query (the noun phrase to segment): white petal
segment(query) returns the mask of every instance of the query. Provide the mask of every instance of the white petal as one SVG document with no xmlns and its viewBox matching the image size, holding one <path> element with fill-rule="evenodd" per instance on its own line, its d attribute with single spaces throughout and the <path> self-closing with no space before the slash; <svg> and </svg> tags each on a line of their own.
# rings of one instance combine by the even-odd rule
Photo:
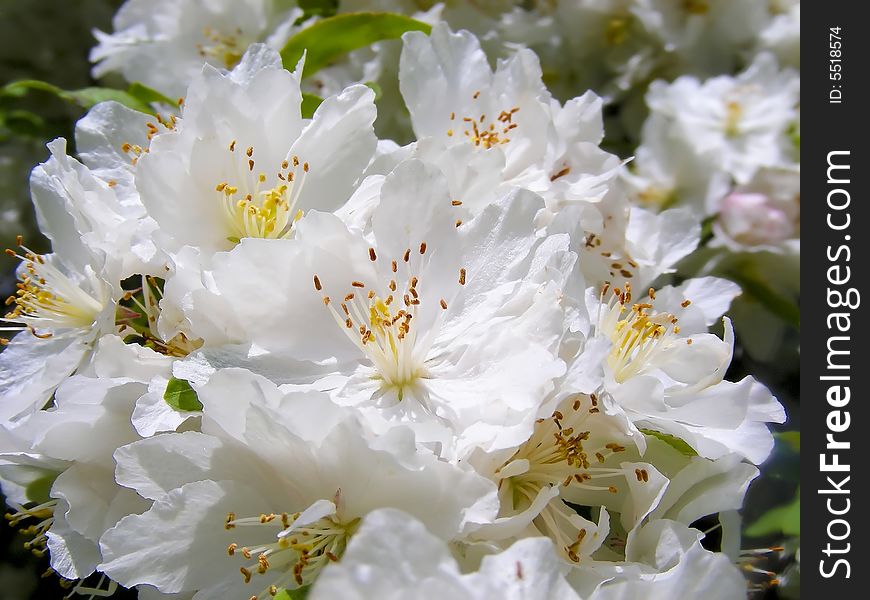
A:
<svg viewBox="0 0 870 600">
<path fill-rule="evenodd" d="M 316 111 L 311 122 L 302 132 L 289 151 L 290 156 L 296 155 L 310 166 L 300 198 L 300 207 L 304 210 L 311 208 L 323 211 L 332 211 L 343 205 L 352 195 L 355 183 L 359 180 L 374 154 L 377 142 L 373 128 L 376 111 L 374 103 L 374 92 L 365 85 L 351 86 L 339 95 L 326 98 Z"/>
<path fill-rule="evenodd" d="M 25 331 L 13 338 L 0 355 L 0 387 L 4 391 L 0 400 L 0 417 L 5 421 L 15 420 L 42 408 L 49 400 L 55 388 L 68 376 L 77 369 L 89 352 L 89 347 L 84 338 L 72 333 L 54 336 L 46 340 L 37 339 Z"/>
<path fill-rule="evenodd" d="M 235 482 L 197 481 L 174 490 L 154 503 L 151 509 L 141 515 L 131 515 L 123 519 L 103 536 L 100 543 L 103 559 L 99 569 L 126 587 L 147 583 L 166 593 L 173 593 L 204 588 L 222 580 L 240 578 L 231 557 L 227 556 L 226 548 L 232 541 L 245 545 L 259 538 L 251 539 L 251 533 L 238 529 L 227 531 L 224 526 L 226 515 L 242 507 L 253 515 L 271 512 L 272 508 L 263 500 L 257 491 Z"/>
<path fill-rule="evenodd" d="M 403 37 L 403 48 L 400 61 L 399 75 L 401 92 L 410 113 L 417 137 L 440 136 L 447 140 L 447 131 L 452 125 L 450 114 L 454 111 L 460 119 L 467 114 L 473 114 L 471 110 L 463 111 L 465 107 L 471 104 L 475 92 L 488 88 L 492 75 L 486 56 L 473 35 L 465 31 L 452 33 L 446 24 L 440 23 L 434 26 L 430 35 L 417 32 L 406 33 Z"/>
</svg>

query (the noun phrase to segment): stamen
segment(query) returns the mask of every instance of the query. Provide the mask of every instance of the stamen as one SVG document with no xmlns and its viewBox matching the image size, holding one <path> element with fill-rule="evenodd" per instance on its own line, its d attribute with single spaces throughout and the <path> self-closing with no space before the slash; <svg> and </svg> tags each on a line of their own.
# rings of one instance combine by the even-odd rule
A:
<svg viewBox="0 0 870 600">
<path fill-rule="evenodd" d="M 506 510 L 521 511 L 527 509 L 542 489 L 549 487 L 569 488 L 594 492 L 618 493 L 619 488 L 612 480 L 626 479 L 629 475 L 625 469 L 608 466 L 606 461 L 610 456 L 626 451 L 625 446 L 616 441 L 604 441 L 599 448 L 586 448 L 597 425 L 588 419 L 596 419 L 595 414 L 583 409 L 593 405 L 593 395 L 579 395 L 565 400 L 549 419 L 537 419 L 531 438 L 494 472 L 501 478 L 498 484 L 504 514 Z M 579 562 L 586 531 L 577 529 L 570 516 L 575 512 L 566 506 L 561 498 L 554 498 L 533 521 L 538 530 L 555 541 L 565 557 L 574 562 Z M 637 468 L 633 475 L 638 481 L 647 482 L 650 476 L 645 469 Z M 603 485 L 593 483 L 598 480 L 605 480 Z M 571 501 L 576 501 L 576 492 Z"/>
<path fill-rule="evenodd" d="M 218 182 L 215 189 L 218 194 L 228 231 L 227 240 L 236 244 L 244 237 L 255 237 L 271 239 L 289 237 L 292 233 L 293 224 L 302 217 L 302 211 L 295 208 L 304 185 L 306 169 L 301 178 L 297 179 L 287 160 L 282 161 L 272 180 L 274 186 L 270 188 L 268 182 L 270 178 L 264 171 L 252 176 L 255 170 L 254 147 L 249 145 L 245 151 L 245 158 L 240 165 L 233 159 L 233 178 L 239 185 L 232 185 L 227 181 Z M 228 147 L 230 154 L 234 153 L 237 140 L 232 140 Z"/>
<path fill-rule="evenodd" d="M 28 329 L 35 337 L 43 339 L 52 337 L 54 329 L 85 329 L 93 327 L 99 316 L 110 301 L 110 291 L 108 285 L 97 277 L 88 266 L 81 281 L 74 281 L 44 257 L 35 253 L 23 245 L 23 237 L 17 236 L 21 253 L 6 248 L 6 254 L 21 261 L 23 268 L 19 269 L 17 289 L 16 293 L 6 299 L 5 304 L 13 307 L 1 320 L 12 326 L 2 327 L 1 331 L 17 331 Z M 82 288 L 82 283 L 88 283 L 93 295 Z"/>
<path fill-rule="evenodd" d="M 675 334 L 679 334 L 678 319 L 669 313 L 650 313 L 653 307 L 651 303 L 638 303 L 631 305 L 631 286 L 626 282 L 625 293 L 616 287 L 608 304 L 600 304 L 598 329 L 610 337 L 614 345 L 607 360 L 618 381 L 622 382 L 642 371 L 656 355 L 673 343 Z M 650 289 L 648 293 L 650 300 L 655 300 L 655 291 Z M 602 292 L 602 300 L 607 291 L 606 285 Z M 684 307 L 689 305 L 685 300 Z"/>
<path fill-rule="evenodd" d="M 404 278 L 394 276 L 383 283 L 350 281 L 351 290 L 366 288 L 365 294 L 358 294 L 353 291 L 343 293 L 344 302 L 338 307 L 333 307 L 324 293 L 324 304 L 332 313 L 335 320 L 348 337 L 370 361 L 375 373 L 374 377 L 381 380 L 385 388 L 394 388 L 400 401 L 406 389 L 428 376 L 425 363 L 432 337 L 419 335 L 414 323 L 424 299 L 420 289 L 420 278 L 410 270 L 424 266 L 429 258 L 427 244 L 423 241 L 419 247 L 421 258 L 411 267 L 411 250 L 406 248 L 401 259 L 407 268 Z M 440 298 L 438 316 L 431 327 L 439 327 L 441 316 L 448 307 L 446 299 Z M 391 259 L 390 263 L 390 276 L 398 273 L 398 261 Z M 324 292 L 324 284 L 315 275 L 315 289 L 319 292 Z M 368 248 L 368 258 L 374 262 L 377 258 L 375 248 Z"/>
<path fill-rule="evenodd" d="M 355 519 L 346 524 L 331 515 L 312 523 L 296 526 L 295 522 L 300 516 L 299 512 L 291 514 L 283 513 L 279 516 L 274 514 L 262 515 L 256 517 L 236 518 L 234 513 L 229 514 L 227 523 L 236 526 L 267 528 L 263 544 L 240 548 L 236 542 L 230 544 L 227 550 L 229 556 L 241 555 L 248 563 L 238 568 L 246 585 L 253 582 L 256 576 L 279 571 L 277 576 L 273 575 L 268 585 L 258 594 L 251 597 L 260 600 L 277 595 L 279 589 L 301 587 L 312 583 L 321 569 L 330 562 L 338 561 L 346 546 L 348 538 L 359 520 Z"/>
</svg>

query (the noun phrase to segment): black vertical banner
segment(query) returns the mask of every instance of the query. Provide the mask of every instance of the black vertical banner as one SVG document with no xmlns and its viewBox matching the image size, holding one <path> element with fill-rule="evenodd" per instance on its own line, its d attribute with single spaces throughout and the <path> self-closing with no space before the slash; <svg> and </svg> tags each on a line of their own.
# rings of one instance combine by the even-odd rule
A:
<svg viewBox="0 0 870 600">
<path fill-rule="evenodd" d="M 870 31 L 862 14 L 867 4 L 850 0 L 804 3 L 801 37 L 803 99 L 802 106 L 802 196 L 802 270 L 801 401 L 802 449 L 801 595 L 805 598 L 867 598 L 865 579 L 868 564 L 866 515 L 870 508 L 870 491 L 864 459 L 870 456 L 870 442 L 867 383 L 870 372 L 870 347 L 865 346 L 870 295 L 867 285 L 868 255 L 870 181 L 870 97 L 866 71 L 870 55 Z"/>
</svg>

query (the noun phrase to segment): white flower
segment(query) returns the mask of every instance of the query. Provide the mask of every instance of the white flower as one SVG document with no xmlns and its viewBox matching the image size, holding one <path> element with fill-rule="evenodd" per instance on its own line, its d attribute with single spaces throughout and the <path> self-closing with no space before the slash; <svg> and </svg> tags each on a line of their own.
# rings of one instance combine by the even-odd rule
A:
<svg viewBox="0 0 870 600">
<path fill-rule="evenodd" d="M 414 131 L 419 139 L 432 138 L 431 146 L 418 149 L 420 156 L 443 167 L 451 185 L 451 193 L 475 214 L 492 199 L 493 190 L 482 196 L 463 187 L 462 169 L 455 175 L 450 174 L 463 162 L 484 165 L 500 174 L 500 181 L 529 189 L 544 196 L 550 212 L 557 212 L 562 206 L 574 203 L 599 201 L 607 190 L 607 182 L 615 176 L 619 160 L 598 147 L 603 135 L 600 99 L 590 92 L 563 105 L 553 99 L 542 82 L 541 69 L 536 56 L 529 50 L 520 50 L 508 59 L 500 61 L 494 73 L 476 38 L 467 31 L 452 32 L 444 23 L 434 25 L 430 37 L 413 31 L 405 34 L 399 74 L 401 91 L 410 112 Z M 454 169 L 445 168 L 452 153 L 458 153 Z M 447 149 L 446 156 L 441 156 L 438 147 Z"/>
<path fill-rule="evenodd" d="M 100 77 L 111 72 L 119 72 L 129 81 L 138 81 L 174 97 L 183 95 L 189 81 L 207 63 L 220 68 L 231 69 L 237 64 L 250 44 L 267 41 L 278 50 L 288 38 L 291 25 L 303 14 L 300 9 L 281 10 L 281 2 L 268 0 L 127 0 L 113 19 L 114 34 L 94 30 L 100 44 L 91 50 L 90 60 L 96 64 L 93 70 L 94 77 Z"/>
<path fill-rule="evenodd" d="M 76 124 L 75 143 L 78 157 L 94 179 L 101 180 L 111 189 L 114 195 L 103 192 L 96 196 L 98 200 L 85 204 L 75 200 L 67 202 L 67 208 L 70 213 L 80 215 L 80 219 L 103 224 L 100 237 L 96 240 L 109 254 L 123 255 L 122 278 L 139 273 L 163 276 L 166 257 L 163 248 L 158 248 L 153 238 L 157 225 L 145 210 L 135 184 L 136 163 L 135 156 L 150 146 L 150 139 L 160 131 L 174 128 L 175 118 L 154 117 L 130 109 L 116 102 L 111 101 L 97 104 Z M 58 156 L 56 160 L 75 167 L 77 162 Z M 98 187 L 95 182 L 91 187 Z"/>
<path fill-rule="evenodd" d="M 799 75 L 790 70 L 780 71 L 771 55 L 763 54 L 758 56 L 751 66 L 737 77 L 723 76 L 712 78 L 702 83 L 694 77 L 682 76 L 669 85 L 660 81 L 652 83 L 646 98 L 651 111 L 650 122 L 646 127 L 688 146 L 695 156 L 718 165 L 720 170 L 731 175 L 738 183 L 746 183 L 760 167 L 790 164 L 791 158 L 787 148 L 787 128 L 797 120 L 800 85 Z M 661 119 L 664 125 L 656 124 Z"/>
<path fill-rule="evenodd" d="M 746 583 L 741 573 L 724 554 L 706 551 L 700 544 L 702 533 L 679 523 L 665 519 L 658 519 L 629 534 L 625 548 L 626 562 L 618 565 L 599 563 L 589 566 L 589 570 L 600 578 L 611 579 L 599 587 L 592 598 L 596 600 L 628 600 L 638 598 L 649 598 L 655 600 L 669 600 L 675 598 L 706 598 L 712 600 L 739 600 L 746 597 Z M 583 579 L 596 577 L 578 571 L 568 581 L 583 590 Z"/>
<path fill-rule="evenodd" d="M 4 391 L 0 416 L 5 421 L 17 419 L 45 405 L 58 384 L 88 360 L 95 342 L 101 335 L 112 332 L 115 324 L 115 299 L 119 294 L 119 266 L 114 258 L 87 244 L 91 236 L 101 237 L 100 224 L 78 219 L 79 214 L 69 213 L 69 202 L 85 205 L 111 190 L 92 178 L 82 164 L 70 169 L 63 164 L 67 157 L 57 154 L 47 163 L 35 169 L 32 178 L 33 196 L 38 220 L 43 233 L 51 240 L 54 254 L 38 255 L 27 248 L 19 237 L 20 251 L 6 251 L 21 261 L 18 271 L 18 291 L 7 303 L 11 308 L 3 320 L 3 331 L 26 331 L 14 338 L 0 356 L 0 387 Z M 60 152 L 64 147 L 61 140 L 51 150 Z"/>
<path fill-rule="evenodd" d="M 126 446 L 116 452 L 117 481 L 156 501 L 143 515 L 128 516 L 102 537 L 103 571 L 124 585 L 147 583 L 166 593 L 198 590 L 197 598 L 255 595 L 265 597 L 277 588 L 295 588 L 312 583 L 325 565 L 340 558 L 364 516 L 378 508 L 394 506 L 422 520 L 428 529 L 445 541 L 461 534 L 469 520 L 485 519 L 493 514 L 494 490 L 491 483 L 415 449 L 413 435 L 405 429 L 371 440 L 350 411 L 334 406 L 325 395 L 313 393 L 281 393 L 274 384 L 240 370 L 217 375 L 199 391 L 204 411 L 203 433 L 166 434 Z M 240 398 L 228 383 L 246 381 L 246 394 Z"/>
<path fill-rule="evenodd" d="M 800 4 L 799 0 L 780 0 L 771 4 L 789 5 L 782 8 L 782 12 L 776 14 L 761 32 L 759 38 L 759 46 L 761 50 L 773 52 L 781 65 L 800 69 Z"/>
<path fill-rule="evenodd" d="M 758 465 L 772 450 L 774 441 L 765 423 L 785 421 L 782 407 L 765 387 L 749 376 L 736 383 L 722 380 L 731 359 L 734 340 L 729 320 L 724 318 L 725 340 L 706 332 L 739 292 L 737 286 L 729 281 L 713 278 L 692 279 L 677 288 L 667 287 L 640 299 L 633 297 L 631 288 L 606 290 L 600 300 L 588 294 L 590 314 L 597 315 L 596 335 L 608 337 L 613 346 L 606 361 L 603 388 L 628 415 L 634 424 L 673 435 L 685 441 L 702 456 L 714 459 L 735 451 Z"/>
<path fill-rule="evenodd" d="M 664 51 L 657 31 L 649 31 L 644 22 L 638 18 L 638 2 L 622 0 L 584 0 L 558 1 L 534 4 L 531 10 L 516 9 L 503 15 L 496 34 L 506 40 L 517 41 L 531 48 L 540 56 L 549 85 L 561 97 L 569 97 L 581 90 L 591 89 L 611 100 L 619 99 L 659 68 Z"/>
<path fill-rule="evenodd" d="M 733 71 L 738 65 L 742 54 L 753 47 L 762 28 L 768 23 L 770 16 L 765 2 L 750 0 L 637 0 L 633 13 L 642 21 L 649 32 L 659 37 L 663 46 L 678 62 L 677 72 L 707 75 Z"/>
<path fill-rule="evenodd" d="M 43 540 L 38 536 L 33 543 L 46 545 L 51 552 L 51 567 L 66 579 L 82 579 L 92 573 L 101 559 L 97 543 L 103 533 L 125 515 L 146 509 L 148 505 L 130 491 L 115 484 L 112 454 L 117 448 L 140 438 L 130 424 L 135 403 L 147 390 L 148 380 L 169 369 L 168 359 L 138 346 L 125 346 L 116 336 L 104 336 L 99 343 L 91 363 L 80 373 L 66 379 L 58 388 L 52 408 L 35 412 L 16 424 L 14 434 L 27 440 L 30 458 L 38 458 L 37 464 L 59 473 L 51 484 L 50 498 L 38 507 L 45 513 Z M 20 456 L 12 459 L 19 464 L 30 464 Z"/>
<path fill-rule="evenodd" d="M 480 454 L 472 459 L 474 466 L 497 481 L 501 506 L 499 517 L 492 525 L 484 525 L 473 534 L 474 539 L 483 541 L 511 539 L 528 535 L 546 535 L 553 540 L 562 559 L 576 564 L 597 551 L 607 539 L 609 532 L 609 510 L 621 514 L 621 528 L 630 531 L 651 512 L 663 494 L 668 481 L 653 466 L 645 462 L 622 459 L 628 447 L 634 447 L 639 436 L 625 417 L 594 395 L 572 394 L 559 403 L 550 417 L 537 419 L 532 436 L 517 448 L 484 456 Z M 581 516 L 568 502 L 575 506 L 589 507 L 597 523 Z"/>
<path fill-rule="evenodd" d="M 574 252 L 584 255 L 579 268 L 589 282 L 605 281 L 610 264 L 622 260 L 625 267 L 610 275 L 610 280 L 635 277 L 636 271 L 625 240 L 628 212 L 627 195 L 614 183 L 620 167 L 619 159 L 598 147 L 603 137 L 602 100 L 590 91 L 561 105 L 543 85 L 540 65 L 532 51 L 519 50 L 492 71 L 476 37 L 465 31 L 454 33 L 441 23 L 429 37 L 407 33 L 400 68 L 400 82 L 419 141 L 395 152 L 396 158 L 417 157 L 438 166 L 447 179 L 451 195 L 461 203 L 465 221 L 505 194 L 508 187 L 523 187 L 543 196 L 546 208 L 534 216 L 536 224 L 551 233 L 569 233 Z"/>
<path fill-rule="evenodd" d="M 364 86 L 355 86 L 325 100 L 311 120 L 301 118 L 300 64 L 294 74 L 283 69 L 278 53 L 262 45 L 253 46 L 234 70 L 227 75 L 207 65 L 190 86 L 181 116 L 173 130 L 152 137 L 150 147 L 137 158 L 136 186 L 150 215 L 156 220 L 171 252 L 186 244 L 203 250 L 205 260 L 213 252 L 230 249 L 245 237 L 278 238 L 291 236 L 294 224 L 307 209 L 335 210 L 350 197 L 354 184 L 374 153 L 376 142 L 372 127 L 375 116 L 372 91 Z"/>
<path fill-rule="evenodd" d="M 715 203 L 727 192 L 730 182 L 730 176 L 720 170 L 721 166 L 717 161 L 706 160 L 704 156 L 698 154 L 692 142 L 675 135 L 670 131 L 671 121 L 652 117 L 645 122 L 643 129 L 643 143 L 635 150 L 635 159 L 621 172 L 621 179 L 626 184 L 632 203 L 637 206 L 652 210 L 664 210 L 674 206 L 687 206 L 700 217 L 715 212 Z"/>
<path fill-rule="evenodd" d="M 368 414 L 371 426 L 383 432 L 394 421 L 412 423 L 421 439 L 442 444 L 446 456 L 462 452 L 465 446 L 509 447 L 528 437 L 536 409 L 564 368 L 556 347 L 572 314 L 562 306 L 566 280 L 581 281 L 572 272 L 576 258 L 567 248 L 567 235 L 537 238 L 532 220 L 543 202 L 529 192 L 516 190 L 459 228 L 454 221 L 456 210 L 439 171 L 418 161 L 407 161 L 383 180 L 368 239 L 349 231 L 335 216 L 311 211 L 299 224 L 295 240 L 244 240 L 234 251 L 215 257 L 214 269 L 207 274 L 208 289 L 193 290 L 188 303 L 193 335 L 206 341 L 202 351 L 194 356 L 227 365 L 221 346 L 243 345 L 242 361 L 284 383 L 315 383 L 340 403 L 358 406 Z"/>
<path fill-rule="evenodd" d="M 340 597 L 348 600 L 417 598 L 436 600 L 449 597 L 461 600 L 500 598 L 525 600 L 558 598 L 568 600 L 580 598 L 565 581 L 566 565 L 557 559 L 552 543 L 544 538 L 531 538 L 520 540 L 501 553 L 484 557 L 479 569 L 472 573 L 462 574 L 456 560 L 450 554 L 446 544 L 428 531 L 424 525 L 410 515 L 394 509 L 381 509 L 372 512 L 363 519 L 358 530 L 349 543 L 342 560 L 325 568 L 308 597 L 314 600 Z"/>
<path fill-rule="evenodd" d="M 547 228 L 549 234 L 566 233 L 572 236 L 572 248 L 579 256 L 580 268 L 588 285 L 600 285 L 606 282 L 618 287 L 628 284 L 641 289 L 649 286 L 662 274 L 674 272 L 678 262 L 697 248 L 701 231 L 700 221 L 691 210 L 682 207 L 664 211 L 658 214 L 636 206 L 628 207 L 622 186 L 616 184 L 601 203 L 591 211 L 573 208 L 562 211 Z M 585 235 L 577 236 L 578 231 L 583 231 Z"/>
</svg>

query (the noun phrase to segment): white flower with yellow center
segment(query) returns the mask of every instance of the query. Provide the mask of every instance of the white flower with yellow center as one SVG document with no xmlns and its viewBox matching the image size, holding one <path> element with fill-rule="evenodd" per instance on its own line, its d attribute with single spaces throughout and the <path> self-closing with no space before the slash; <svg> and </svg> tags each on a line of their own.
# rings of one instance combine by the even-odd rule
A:
<svg viewBox="0 0 870 600">
<path fill-rule="evenodd" d="M 686 147 L 698 159 L 733 177 L 739 183 L 747 183 L 759 168 L 786 165 L 793 161 L 787 129 L 797 121 L 801 79 L 795 71 L 779 69 L 772 55 L 761 53 L 747 70 L 734 77 L 728 76 L 715 77 L 702 82 L 693 76 L 683 76 L 670 83 L 659 81 L 652 83 L 646 97 L 651 113 L 645 128 L 645 135 L 664 135 L 666 140 L 673 140 L 680 147 Z"/>
<path fill-rule="evenodd" d="M 399 508 L 420 519 L 433 534 L 446 541 L 461 535 L 468 523 L 491 518 L 495 511 L 495 488 L 489 481 L 416 450 L 413 435 L 406 429 L 396 429 L 388 435 L 370 439 L 351 411 L 335 406 L 325 395 L 314 393 L 282 393 L 273 383 L 237 368 L 217 375 L 198 392 L 204 405 L 203 433 L 167 434 L 132 444 L 116 451 L 117 481 L 156 502 L 146 513 L 127 517 L 102 537 L 103 571 L 123 585 L 150 584 L 165 593 L 197 592 L 197 597 L 270 597 L 279 589 L 309 586 L 329 563 L 339 561 L 365 515 L 378 508 Z"/>
<path fill-rule="evenodd" d="M 512 40 L 519 39 L 539 55 L 550 87 L 560 97 L 572 96 L 581 90 L 591 89 L 611 100 L 620 99 L 650 76 L 652 70 L 661 66 L 664 49 L 656 33 L 647 29 L 637 14 L 639 2 L 635 0 L 551 0 L 553 1 L 527 3 L 524 7 L 502 16 L 498 31 L 500 38 Z"/>
<path fill-rule="evenodd" d="M 155 237 L 164 239 L 164 247 L 173 252 L 186 244 L 200 249 L 206 260 L 213 252 L 231 249 L 243 238 L 287 238 L 293 235 L 294 224 L 307 209 L 336 210 L 350 197 L 353 187 L 374 152 L 376 141 L 372 127 L 375 116 L 374 93 L 365 86 L 355 86 L 325 100 L 310 120 L 301 118 L 300 64 L 294 74 L 283 69 L 278 53 L 264 46 L 255 44 L 231 73 L 223 73 L 207 65 L 191 84 L 180 117 L 172 129 L 154 134 L 147 149 L 130 148 L 136 163 L 136 186 L 147 211 L 160 227 Z"/>
<path fill-rule="evenodd" d="M 278 0 L 127 0 L 112 20 L 114 33 L 94 32 L 100 44 L 91 50 L 90 60 L 95 63 L 93 73 L 96 78 L 112 72 L 120 72 L 129 82 L 138 81 L 174 97 L 182 96 L 189 82 L 206 63 L 222 69 L 231 69 L 239 62 L 249 45 L 256 42 L 267 42 L 278 50 L 289 37 L 290 28 L 302 13 L 299 9 L 286 10 Z"/>
<path fill-rule="evenodd" d="M 532 535 L 545 535 L 553 540 L 562 559 L 578 565 L 602 546 L 609 534 L 610 511 L 619 514 L 621 528 L 629 532 L 653 510 L 664 492 L 668 481 L 655 468 L 638 457 L 638 451 L 626 452 L 643 441 L 624 416 L 593 394 L 574 394 L 561 401 L 550 417 L 537 419 L 532 436 L 515 450 L 473 457 L 473 464 L 498 482 L 501 510 L 495 523 L 481 527 L 473 536 L 478 540 L 503 540 Z M 585 507 L 588 512 L 584 518 L 573 506 Z M 637 460 L 626 460 L 625 454 L 632 454 Z"/>
<path fill-rule="evenodd" d="M 4 420 L 16 420 L 44 406 L 51 398 L 52 392 L 62 380 L 88 361 L 96 340 L 103 334 L 112 333 L 115 321 L 115 303 L 113 296 L 117 280 L 106 274 L 105 260 L 93 254 L 82 245 L 77 232 L 69 223 L 49 221 L 61 214 L 40 213 L 44 232 L 52 239 L 56 254 L 40 255 L 28 249 L 19 237 L 20 251 L 6 250 L 19 261 L 17 292 L 5 301 L 9 310 L 2 320 L 4 336 L 20 331 L 11 341 L 4 337 L 1 342 L 8 347 L 0 355 L 0 386 L 3 395 L 0 404 L 0 416 Z M 51 208 L 63 210 L 63 204 Z M 65 213 L 63 219 L 71 219 Z M 71 232 L 63 230 L 70 226 Z"/>
<path fill-rule="evenodd" d="M 471 191 L 466 184 L 469 169 L 488 171 L 498 177 L 493 185 L 515 185 L 535 191 L 544 197 L 549 211 L 556 212 L 567 204 L 599 201 L 606 191 L 608 181 L 615 176 L 619 159 L 597 147 L 603 136 L 600 99 L 591 93 L 570 100 L 563 106 L 546 90 L 537 57 L 530 50 L 520 50 L 492 70 L 476 37 L 467 31 L 453 32 L 445 23 L 438 23 L 428 37 L 413 31 L 405 34 L 399 74 L 401 91 L 410 112 L 415 134 L 420 141 L 415 151 L 422 158 L 436 163 L 445 171 L 454 197 L 464 202 L 465 208 L 475 215 L 498 195 L 495 189 Z"/>
<path fill-rule="evenodd" d="M 653 289 L 638 299 L 630 287 L 604 290 L 597 298 L 591 290 L 586 297 L 595 324 L 595 334 L 610 341 L 611 349 L 604 365 L 603 389 L 626 413 L 636 427 L 653 429 L 681 438 L 702 456 L 714 459 L 735 451 L 758 465 L 773 448 L 773 440 L 766 423 L 784 421 L 783 408 L 765 387 L 749 376 L 736 383 L 723 380 L 731 359 L 734 340 L 729 319 L 724 319 L 724 340 L 708 331 L 739 291 L 736 285 L 725 280 L 710 277 L 690 280 L 678 287 L 666 287 L 656 293 Z"/>
<path fill-rule="evenodd" d="M 631 202 L 636 206 L 659 212 L 676 206 L 688 207 L 699 216 L 711 214 L 717 201 L 729 188 L 731 177 L 722 171 L 719 162 L 706 160 L 697 154 L 692 144 L 671 134 L 669 130 L 671 123 L 663 119 L 649 118 L 642 129 L 643 142 L 635 151 L 634 160 L 620 173 Z"/>
<path fill-rule="evenodd" d="M 685 217 L 674 214 L 667 221 L 640 235 L 628 230 L 629 213 L 628 196 L 615 182 L 621 161 L 599 148 L 603 135 L 602 101 L 590 92 L 560 105 L 543 85 L 541 70 L 534 54 L 525 49 L 500 62 L 493 73 L 476 37 L 465 31 L 455 33 L 442 24 L 435 27 L 431 36 L 406 33 L 399 76 L 419 141 L 393 152 L 397 158 L 415 157 L 438 166 L 446 176 L 452 197 L 458 201 L 460 221 L 474 216 L 514 186 L 532 190 L 544 197 L 546 207 L 535 215 L 535 223 L 553 233 L 569 233 L 573 251 L 584 256 L 579 267 L 588 283 L 628 280 L 644 286 L 691 250 L 693 224 Z"/>
<path fill-rule="evenodd" d="M 336 216 L 313 211 L 297 223 L 298 232 L 294 240 L 244 240 L 235 250 L 217 256 L 206 277 L 210 287 L 190 292 L 187 312 L 195 337 L 204 339 L 204 347 L 184 362 L 189 366 L 243 364 L 283 383 L 308 383 L 330 392 L 337 403 L 358 406 L 379 432 L 397 423 L 411 423 L 421 440 L 441 444 L 445 457 L 463 453 L 462 447 L 514 445 L 528 436 L 538 406 L 564 368 L 557 349 L 568 318 L 563 296 L 576 263 L 566 235 L 537 237 L 532 218 L 542 205 L 541 199 L 518 189 L 484 210 L 478 217 L 457 227 L 455 206 L 439 171 L 418 161 L 406 161 L 383 180 L 368 237 L 350 232 Z M 242 356 L 228 358 L 232 349 L 242 350 Z"/>
</svg>

